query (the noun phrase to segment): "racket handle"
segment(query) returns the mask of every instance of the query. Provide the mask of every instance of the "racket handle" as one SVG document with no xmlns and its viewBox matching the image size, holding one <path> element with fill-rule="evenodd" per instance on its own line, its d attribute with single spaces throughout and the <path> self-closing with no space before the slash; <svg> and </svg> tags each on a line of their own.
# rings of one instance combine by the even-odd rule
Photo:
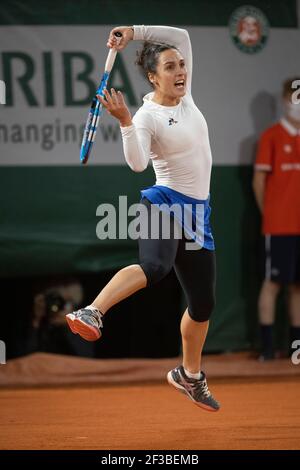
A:
<svg viewBox="0 0 300 470">
<path fill-rule="evenodd" d="M 113 48 L 111 48 L 108 54 L 105 65 L 105 72 L 109 72 L 111 71 L 114 64 L 115 59 L 117 54 L 117 50 Z M 122 33 L 117 31 L 114 34 L 117 40 L 117 45 L 119 44 L 122 38 Z"/>
</svg>

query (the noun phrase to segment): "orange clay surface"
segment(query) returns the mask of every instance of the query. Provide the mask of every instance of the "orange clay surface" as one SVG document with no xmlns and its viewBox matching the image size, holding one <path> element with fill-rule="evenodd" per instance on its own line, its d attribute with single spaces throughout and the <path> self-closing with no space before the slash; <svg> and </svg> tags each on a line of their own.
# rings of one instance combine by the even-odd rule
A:
<svg viewBox="0 0 300 470">
<path fill-rule="evenodd" d="M 152 450 L 247 449 L 300 449 L 300 380 L 296 377 L 280 378 L 258 378 L 210 380 L 209 385 L 214 395 L 222 403 L 222 409 L 216 413 L 207 412 L 198 408 L 187 398 L 166 384 L 150 384 L 110 386 L 105 385 L 86 387 L 6 389 L 0 390 L 0 449 L 59 449 Z"/>
</svg>

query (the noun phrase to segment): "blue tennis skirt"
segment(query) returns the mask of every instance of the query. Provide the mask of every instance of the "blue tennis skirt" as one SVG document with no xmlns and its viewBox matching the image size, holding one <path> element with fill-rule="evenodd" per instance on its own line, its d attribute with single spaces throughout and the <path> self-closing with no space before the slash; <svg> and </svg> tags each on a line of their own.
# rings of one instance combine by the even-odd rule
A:
<svg viewBox="0 0 300 470">
<path fill-rule="evenodd" d="M 186 236 L 197 243 L 202 247 L 212 251 L 215 250 L 215 246 L 210 224 L 210 217 L 211 209 L 209 204 L 210 196 L 205 200 L 196 199 L 181 193 L 165 186 L 158 185 L 154 185 L 141 190 L 142 199 L 144 196 L 153 204 L 159 207 L 159 209 L 170 212 L 178 221 L 184 229 Z"/>
</svg>

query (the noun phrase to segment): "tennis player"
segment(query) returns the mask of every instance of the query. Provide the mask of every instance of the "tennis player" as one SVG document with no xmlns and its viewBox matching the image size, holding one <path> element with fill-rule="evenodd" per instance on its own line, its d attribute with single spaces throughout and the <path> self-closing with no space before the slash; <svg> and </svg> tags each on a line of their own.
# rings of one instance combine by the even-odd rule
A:
<svg viewBox="0 0 300 470">
<path fill-rule="evenodd" d="M 151 158 L 156 177 L 156 185 L 141 191 L 141 204 L 146 208 L 147 218 L 144 222 L 151 225 L 151 210 L 158 210 L 163 217 L 167 215 L 167 211 L 159 209 L 163 205 L 170 208 L 170 221 L 173 225 L 170 237 L 166 239 L 161 229 L 157 238 L 139 238 L 139 264 L 127 266 L 119 271 L 102 290 L 91 305 L 67 315 L 67 321 L 72 331 L 89 341 L 100 339 L 103 323 L 103 317 L 113 305 L 137 291 L 160 281 L 174 268 L 186 296 L 187 306 L 181 321 L 183 363 L 168 373 L 167 381 L 178 390 L 183 392 L 198 406 L 209 411 L 216 411 L 221 407 L 209 390 L 205 375 L 201 368 L 201 356 L 208 330 L 209 322 L 215 303 L 215 248 L 209 222 L 210 211 L 209 194 L 212 160 L 206 121 L 194 102 L 191 93 L 192 71 L 192 50 L 189 35 L 186 30 L 165 26 L 114 27 L 110 33 L 107 45 L 121 51 L 132 40 L 145 40 L 136 62 L 154 90 L 143 97 L 143 104 L 132 119 L 120 90 L 105 91 L 105 98 L 97 97 L 109 113 L 120 122 L 125 160 L 133 171 L 140 172 L 146 169 Z M 190 207 L 192 224 L 187 222 L 187 218 L 171 212 L 173 203 L 182 208 Z M 118 46 L 114 34 L 118 30 L 124 35 Z M 175 228 L 178 223 L 182 230 L 182 238 L 177 237 Z M 197 216 L 198 207 L 202 207 L 203 218 Z M 192 236 L 195 232 L 203 233 L 202 237 Z M 187 240 L 195 246 L 191 250 Z"/>
</svg>

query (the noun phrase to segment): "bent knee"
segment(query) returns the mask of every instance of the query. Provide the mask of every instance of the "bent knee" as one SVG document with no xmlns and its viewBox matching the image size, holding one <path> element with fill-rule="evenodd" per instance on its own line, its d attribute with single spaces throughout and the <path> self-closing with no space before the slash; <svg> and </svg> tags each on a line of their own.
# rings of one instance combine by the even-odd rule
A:
<svg viewBox="0 0 300 470">
<path fill-rule="evenodd" d="M 153 263 L 143 262 L 145 263 L 141 263 L 141 267 L 143 270 L 146 276 L 147 280 L 147 286 L 153 285 L 161 280 L 168 275 L 172 268 L 172 266 L 167 266 L 160 263 Z"/>
<path fill-rule="evenodd" d="M 211 299 L 207 299 L 205 302 L 201 301 L 197 302 L 191 302 L 188 307 L 188 313 L 191 319 L 197 322 L 204 322 L 209 320 L 212 314 L 215 307 L 215 299 L 213 296 Z"/>
</svg>

